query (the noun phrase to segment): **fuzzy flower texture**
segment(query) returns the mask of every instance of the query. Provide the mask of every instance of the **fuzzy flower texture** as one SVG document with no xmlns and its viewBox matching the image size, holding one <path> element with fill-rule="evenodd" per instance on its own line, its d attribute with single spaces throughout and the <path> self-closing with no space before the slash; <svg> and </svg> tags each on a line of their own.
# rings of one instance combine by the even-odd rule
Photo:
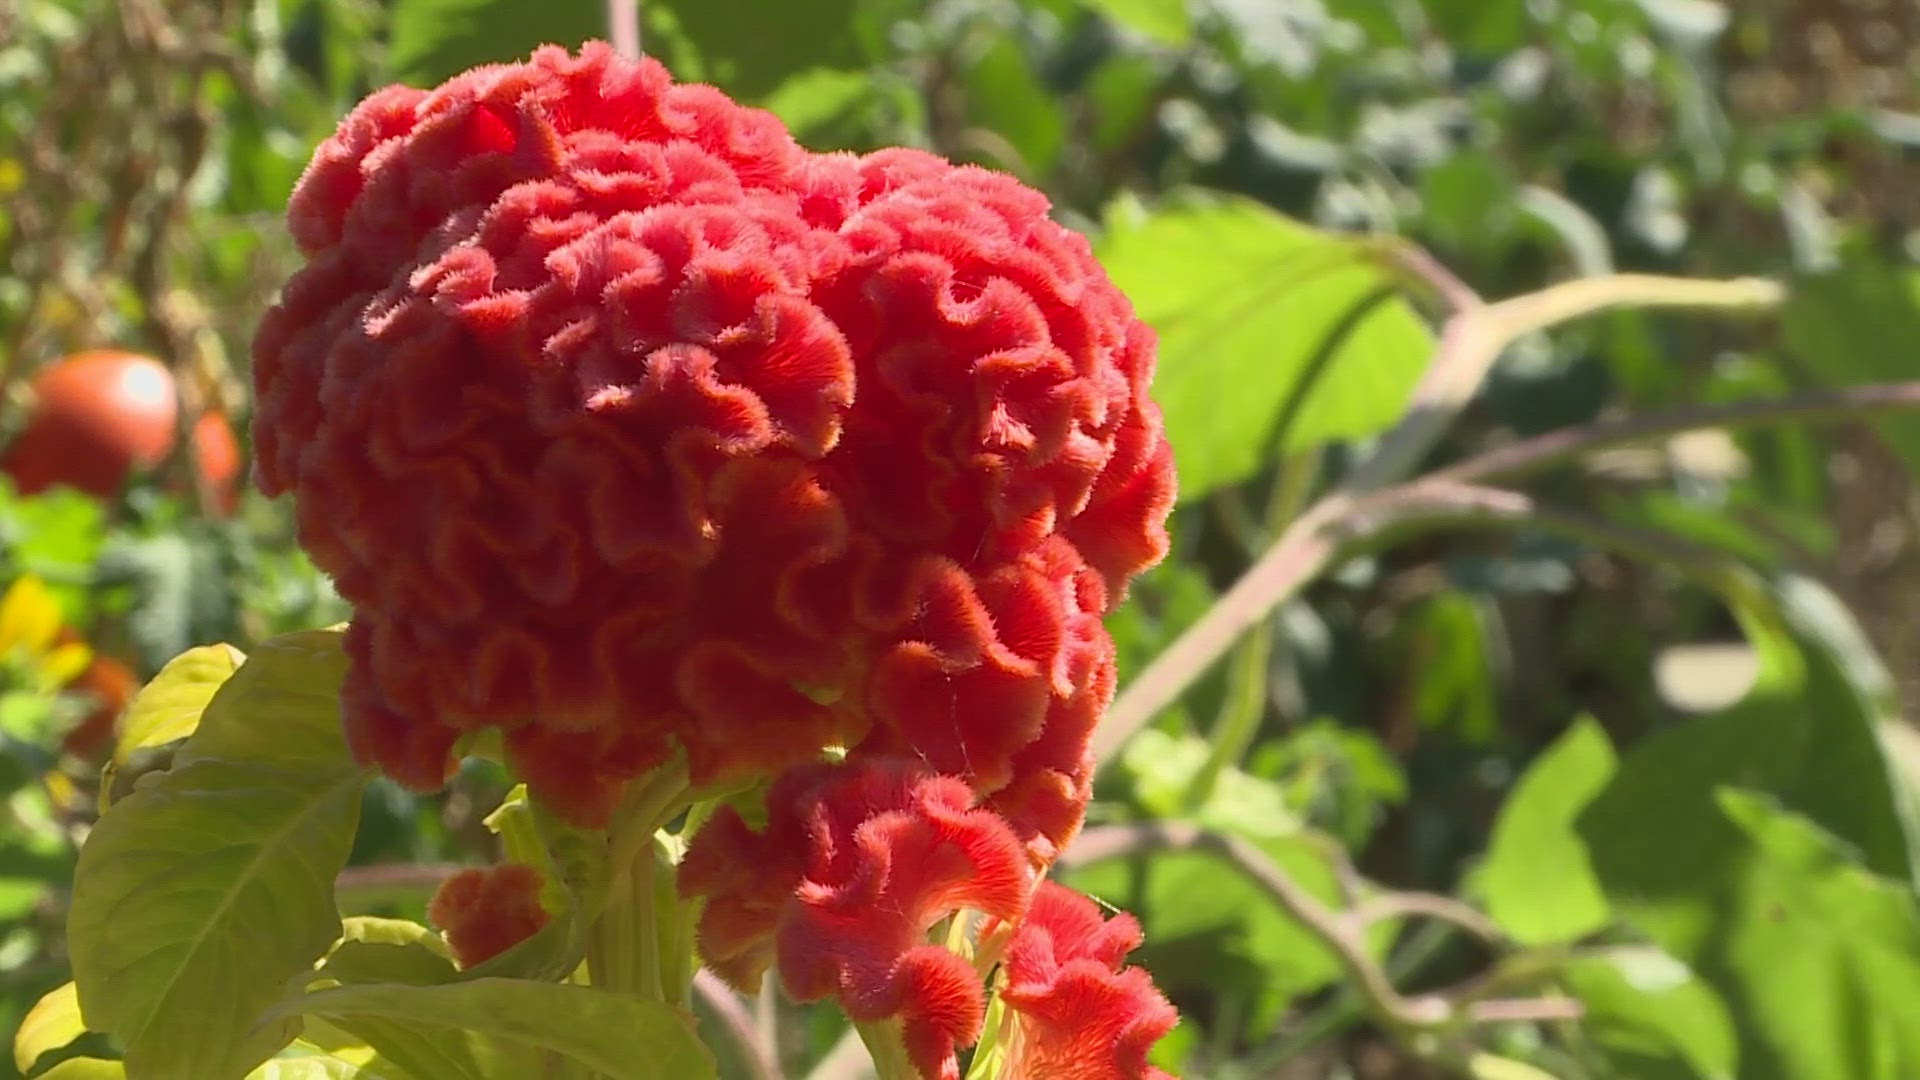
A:
<svg viewBox="0 0 1920 1080">
<path fill-rule="evenodd" d="M 1101 622 L 1133 575 L 1163 556 L 1173 491 L 1171 455 L 1150 399 L 1154 340 L 1076 234 L 1049 220 L 1044 197 L 1006 176 L 901 148 L 862 156 L 806 152 L 773 116 L 593 44 L 466 72 L 431 92 L 392 86 L 363 101 L 318 151 L 291 199 L 289 225 L 306 258 L 254 342 L 258 479 L 267 494 L 292 493 L 302 543 L 354 608 L 343 709 L 354 753 L 419 791 L 443 785 L 463 735 L 494 727 L 532 796 L 577 825 L 606 825 L 629 781 L 682 752 L 697 785 L 775 780 L 762 833 L 724 813 L 695 843 L 681 889 L 710 899 L 701 942 L 709 961 L 740 983 L 756 978 L 775 953 L 795 994 L 838 997 L 856 1017 L 898 1017 L 927 1075 L 950 1075 L 954 1048 L 978 1035 L 980 979 L 958 955 L 922 951 L 932 924 L 961 909 L 1021 927 L 1047 863 L 1080 827 L 1091 781 L 1090 733 L 1114 692 L 1113 648 Z M 1114 1070 L 1054 1076 L 1143 1076 L 1130 1047 L 1170 1023 L 1103 951 L 1100 975 L 1051 959 L 1004 989 L 1040 1047 L 1097 992 L 1134 1003 L 1114 1033 Z M 857 929 L 881 899 L 900 925 Z"/>
</svg>

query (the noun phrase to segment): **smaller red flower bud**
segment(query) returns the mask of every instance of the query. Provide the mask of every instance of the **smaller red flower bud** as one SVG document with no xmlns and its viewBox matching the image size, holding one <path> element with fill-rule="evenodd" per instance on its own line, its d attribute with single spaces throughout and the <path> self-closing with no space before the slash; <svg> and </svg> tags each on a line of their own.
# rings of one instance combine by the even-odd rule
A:
<svg viewBox="0 0 1920 1080">
<path fill-rule="evenodd" d="M 787 993 L 801 1002 L 835 997 L 856 1022 L 899 1018 L 906 1047 L 916 1067 L 928 1078 L 957 1077 L 956 1048 L 977 1040 L 985 1013 L 981 978 L 970 961 L 927 939 L 932 927 L 964 908 L 1007 922 L 1019 920 L 1030 889 L 1031 871 L 1025 846 L 1003 817 L 978 805 L 974 792 L 960 779 L 934 774 L 914 761 L 853 759 L 793 770 L 774 785 L 768 796 L 769 824 L 757 834 L 733 811 L 724 811 L 699 834 L 679 870 L 682 893 L 709 897 L 700 926 L 701 953 L 713 970 L 745 989 L 757 983 L 775 951 Z"/>
<path fill-rule="evenodd" d="M 1001 997 L 1016 1014 L 1020 1033 L 1006 1080 L 1173 1080 L 1167 1073 L 1146 1063 L 1151 1046 L 1177 1024 L 1178 1014 L 1141 968 L 1122 968 L 1123 957 L 1141 943 L 1138 921 L 1123 913 L 1107 921 L 1090 899 L 1053 882 L 1044 882 L 1036 891 L 1026 916 L 1009 943 L 1005 960 L 1006 984 Z"/>
<path fill-rule="evenodd" d="M 461 968 L 471 968 L 503 952 L 541 930 L 551 917 L 538 901 L 542 881 L 537 870 L 521 863 L 505 863 L 490 867 L 466 868 L 444 881 L 428 906 L 429 919 L 441 929 Z"/>
</svg>

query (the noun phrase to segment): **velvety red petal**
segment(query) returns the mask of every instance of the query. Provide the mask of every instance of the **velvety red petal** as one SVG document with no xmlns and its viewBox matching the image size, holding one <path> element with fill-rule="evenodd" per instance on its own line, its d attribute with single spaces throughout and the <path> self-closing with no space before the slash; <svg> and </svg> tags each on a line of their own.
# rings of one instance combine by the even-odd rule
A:
<svg viewBox="0 0 1920 1080">
<path fill-rule="evenodd" d="M 1087 639 L 1130 576 L 1162 555 L 1173 487 L 1172 461 L 1151 402 L 1152 339 L 1077 235 L 1050 220 L 1045 197 L 1008 177 L 899 148 L 864 156 L 807 154 L 770 114 L 737 105 L 712 87 L 676 85 L 661 65 L 595 44 L 468 71 L 427 92 L 391 87 L 364 100 L 317 151 L 289 202 L 289 226 L 306 259 L 254 337 L 255 438 L 262 490 L 293 495 L 300 540 L 356 612 L 345 722 L 356 753 L 417 789 L 440 783 L 459 734 L 499 727 L 536 796 L 579 825 L 601 825 L 625 782 L 680 748 L 700 781 L 771 775 L 833 744 L 896 748 L 957 776 L 1003 811 L 1034 852 L 1073 833 L 1084 801 L 1086 716 L 1109 692 Z"/>
<path fill-rule="evenodd" d="M 463 869 L 443 882 L 428 905 L 429 921 L 440 927 L 457 961 L 463 968 L 475 966 L 525 940 L 546 925 L 550 917 L 538 901 L 542 878 L 532 867 L 517 863 L 504 863 L 489 867 Z"/>
</svg>

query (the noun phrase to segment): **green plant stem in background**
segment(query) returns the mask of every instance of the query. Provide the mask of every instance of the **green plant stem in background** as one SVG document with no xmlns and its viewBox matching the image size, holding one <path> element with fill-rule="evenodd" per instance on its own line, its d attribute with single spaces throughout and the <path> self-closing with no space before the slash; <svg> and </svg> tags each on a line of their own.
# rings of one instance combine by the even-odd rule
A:
<svg viewBox="0 0 1920 1080">
<path fill-rule="evenodd" d="M 1208 756 L 1189 784 L 1185 802 L 1189 808 L 1202 805 L 1210 796 L 1221 773 L 1228 767 L 1240 764 L 1259 730 L 1269 696 L 1269 682 L 1275 636 L 1273 621 L 1269 618 L 1258 621 L 1236 648 L 1228 678 L 1228 690 L 1208 742 Z M 1279 463 L 1264 516 L 1264 529 L 1254 542 L 1261 543 L 1281 532 L 1298 514 L 1310 491 L 1316 471 L 1316 459 L 1298 455 Z"/>
</svg>

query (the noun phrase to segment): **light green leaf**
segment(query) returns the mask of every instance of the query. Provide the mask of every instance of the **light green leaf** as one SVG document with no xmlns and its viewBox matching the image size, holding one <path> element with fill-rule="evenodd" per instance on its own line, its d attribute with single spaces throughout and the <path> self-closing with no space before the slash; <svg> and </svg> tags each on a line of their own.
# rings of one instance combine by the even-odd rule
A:
<svg viewBox="0 0 1920 1080">
<path fill-rule="evenodd" d="M 396 1080 L 411 1080 L 393 1071 L 383 1071 L 376 1067 L 363 1067 L 337 1057 L 320 1055 L 269 1060 L 248 1074 L 245 1080 L 386 1080 L 389 1076 Z"/>
<path fill-rule="evenodd" d="M 1760 1080 L 1909 1080 L 1920 1072 L 1920 902 L 1911 889 L 1866 871 L 1844 844 L 1805 817 L 1783 810 L 1775 800 L 1754 793 L 1724 788 L 1715 793 L 1717 803 L 1747 844 L 1719 899 L 1721 919 L 1714 940 L 1703 948 L 1696 967 L 1719 983 L 1752 1020 L 1744 1027 L 1741 1078 Z"/>
<path fill-rule="evenodd" d="M 1638 945 L 1579 956 L 1569 961 L 1561 971 L 1568 989 L 1587 1009 L 1581 1027 L 1621 1069 L 1621 1074 L 1652 1080 L 1731 1080 L 1735 1076 L 1738 1050 L 1733 1025 L 1720 998 L 1683 963 L 1655 948 Z"/>
<path fill-rule="evenodd" d="M 114 780 L 136 753 L 185 738 L 194 731 L 213 696 L 245 659 L 245 655 L 228 644 L 192 648 L 171 660 L 135 696 L 125 712 L 116 746 L 104 769 L 100 791 L 102 811 L 121 795 Z"/>
<path fill-rule="evenodd" d="M 1191 25 L 1185 0 L 1085 0 L 1088 4 L 1114 20 L 1164 44 L 1183 45 L 1191 35 Z"/>
<path fill-rule="evenodd" d="M 390 1062 L 417 1075 L 442 1080 L 491 1080 L 495 1077 L 543 1075 L 554 1058 L 582 1064 L 616 1080 L 698 1080 L 716 1075 L 712 1057 L 695 1034 L 688 1016 L 666 1005 L 580 986 L 511 979 L 487 978 L 436 986 L 362 985 L 321 991 L 281 1006 L 278 1016 L 317 1015 L 363 1038 Z"/>
<path fill-rule="evenodd" d="M 122 764 L 136 751 L 187 737 L 193 732 L 212 697 L 247 657 L 231 645 L 219 644 L 193 648 L 172 659 L 135 696 L 123 717 L 121 734 L 113 752 L 113 761 Z"/>
<path fill-rule="evenodd" d="M 827 124 L 848 112 L 872 91 L 872 80 L 867 72 L 813 67 L 788 79 L 762 101 L 761 106 L 779 117 L 798 138 L 804 138 L 811 130 Z"/>
<path fill-rule="evenodd" d="M 74 984 L 69 982 L 44 995 L 20 1022 L 13 1041 L 14 1066 L 23 1074 L 28 1073 L 43 1054 L 64 1048 L 85 1033 L 85 1026 L 81 1018 Z"/>
<path fill-rule="evenodd" d="M 383 982 L 411 985 L 430 985 L 452 981 L 458 975 L 447 946 L 440 936 L 428 927 L 407 920 L 357 916 L 344 919 L 341 940 L 336 944 L 317 973 L 315 979 L 347 984 Z"/>
<path fill-rule="evenodd" d="M 1585 842 L 1574 829 L 1579 813 L 1605 786 L 1617 766 L 1614 751 L 1603 729 L 1590 717 L 1581 717 L 1533 762 L 1501 809 L 1490 842 L 1488 855 L 1476 878 L 1491 917 L 1515 940 L 1530 946 L 1571 942 L 1603 927 L 1609 920 L 1609 909 L 1591 865 Z"/>
<path fill-rule="evenodd" d="M 139 1075 L 208 1077 L 238 1075 L 267 1057 L 294 1032 L 255 1028 L 255 1020 L 341 933 L 332 884 L 350 849 L 366 774 L 349 757 L 338 717 L 337 693 L 346 665 L 337 630 L 290 634 L 267 642 L 219 689 L 169 771 L 148 780 L 104 815 L 81 851 L 69 927 L 73 966 L 86 1024 L 120 1039 L 130 1070 Z"/>
<path fill-rule="evenodd" d="M 1332 440 L 1369 437 L 1383 431 L 1399 414 L 1432 349 L 1431 334 L 1405 303 L 1393 294 L 1391 279 L 1354 241 L 1311 229 L 1247 199 L 1163 209 L 1138 222 L 1114 220 L 1098 250 L 1111 275 L 1161 340 L 1155 390 L 1175 452 L 1183 500 L 1244 479 L 1276 455 L 1302 452 Z"/>
<path fill-rule="evenodd" d="M 1273 838 L 1298 834 L 1302 824 L 1287 804 L 1285 793 L 1277 783 L 1253 776 L 1234 766 L 1222 768 L 1205 802 L 1193 809 L 1187 806 L 1196 776 L 1205 765 L 1209 750 L 1207 742 L 1196 736 L 1176 737 L 1148 728 L 1130 740 L 1119 763 L 1131 781 L 1135 800 L 1150 814 L 1157 817 L 1184 817 L 1210 828 L 1231 831 L 1254 838 Z"/>
</svg>

